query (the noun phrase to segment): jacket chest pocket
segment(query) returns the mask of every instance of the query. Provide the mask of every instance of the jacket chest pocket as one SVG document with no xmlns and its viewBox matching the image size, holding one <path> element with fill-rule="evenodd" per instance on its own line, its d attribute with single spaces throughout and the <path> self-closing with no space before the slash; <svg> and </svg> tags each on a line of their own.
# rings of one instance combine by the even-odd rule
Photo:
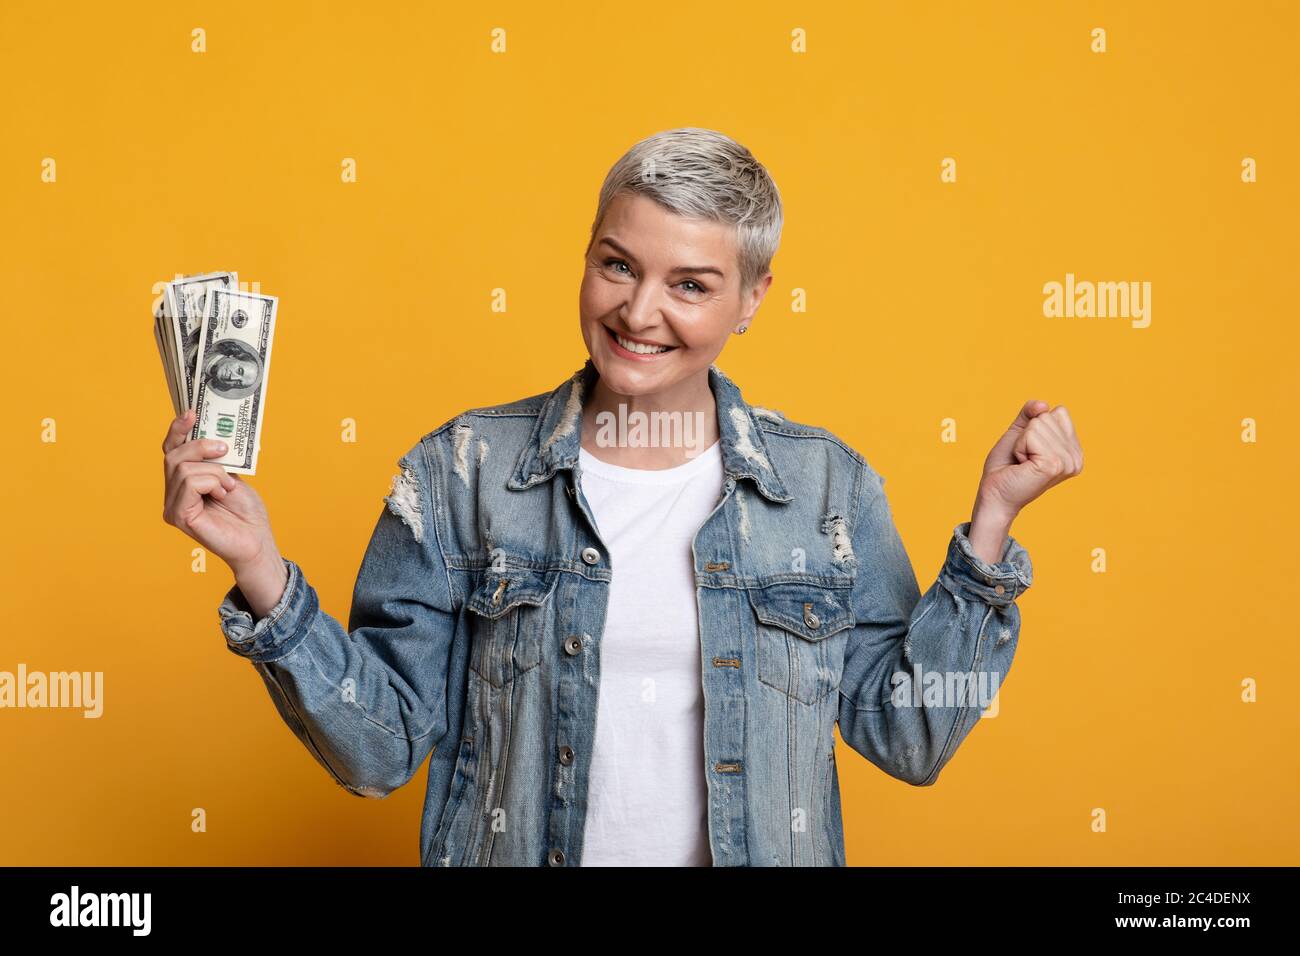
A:
<svg viewBox="0 0 1300 956">
<path fill-rule="evenodd" d="M 756 620 L 756 672 L 760 681 L 805 704 L 813 704 L 839 688 L 848 638 L 855 621 L 849 602 L 850 589 L 798 583 L 783 583 L 747 590 Z"/>
<path fill-rule="evenodd" d="M 470 668 L 494 688 L 502 687 L 541 663 L 543 643 L 550 626 L 548 600 L 555 587 L 558 572 L 546 572 L 507 567 L 486 568 L 466 603 L 471 637 Z"/>
</svg>

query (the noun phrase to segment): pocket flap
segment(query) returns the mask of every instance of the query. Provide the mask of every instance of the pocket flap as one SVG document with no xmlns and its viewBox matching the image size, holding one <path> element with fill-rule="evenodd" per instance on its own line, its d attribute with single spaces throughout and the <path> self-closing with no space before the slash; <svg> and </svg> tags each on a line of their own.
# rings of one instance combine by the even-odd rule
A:
<svg viewBox="0 0 1300 956">
<path fill-rule="evenodd" d="M 811 641 L 824 639 L 856 623 L 849 602 L 849 589 L 835 589 L 813 584 L 781 583 L 748 590 L 749 598 L 758 619 L 767 624 L 781 628 Z"/>
<path fill-rule="evenodd" d="M 488 619 L 497 619 L 521 604 L 540 605 L 544 603 L 555 586 L 559 572 L 507 567 L 499 570 L 489 567 L 484 569 L 481 578 L 468 599 L 466 608 Z"/>
</svg>

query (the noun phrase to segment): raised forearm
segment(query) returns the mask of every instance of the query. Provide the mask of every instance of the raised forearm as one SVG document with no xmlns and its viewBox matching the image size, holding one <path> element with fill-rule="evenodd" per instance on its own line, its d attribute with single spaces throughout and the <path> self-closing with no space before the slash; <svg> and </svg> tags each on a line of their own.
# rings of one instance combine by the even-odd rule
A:
<svg viewBox="0 0 1300 956">
<path fill-rule="evenodd" d="M 1001 506 L 991 504 L 978 497 L 972 511 L 970 530 L 968 537 L 975 552 L 980 559 L 992 564 L 1001 563 L 1012 523 L 1015 515 Z"/>
</svg>

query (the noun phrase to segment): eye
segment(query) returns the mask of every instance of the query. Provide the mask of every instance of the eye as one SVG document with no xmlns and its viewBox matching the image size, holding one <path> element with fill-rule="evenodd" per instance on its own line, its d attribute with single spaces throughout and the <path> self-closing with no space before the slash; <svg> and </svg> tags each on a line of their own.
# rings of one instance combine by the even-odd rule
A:
<svg viewBox="0 0 1300 956">
<path fill-rule="evenodd" d="M 707 291 L 704 287 L 694 280 L 684 280 L 681 284 L 682 286 L 691 285 L 695 287 L 694 290 L 689 290 L 692 294 L 699 293 L 703 293 Z"/>
<path fill-rule="evenodd" d="M 620 264 L 627 267 L 627 263 L 623 260 L 616 258 L 609 258 L 604 261 L 604 266 L 609 267 L 613 264 Z M 630 266 L 629 270 L 626 274 L 630 274 Z"/>
</svg>

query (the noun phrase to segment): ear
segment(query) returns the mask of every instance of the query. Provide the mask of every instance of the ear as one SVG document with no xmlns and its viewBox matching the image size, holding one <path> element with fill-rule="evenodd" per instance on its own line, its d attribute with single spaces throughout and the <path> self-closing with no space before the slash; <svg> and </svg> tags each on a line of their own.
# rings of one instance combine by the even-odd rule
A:
<svg viewBox="0 0 1300 956">
<path fill-rule="evenodd" d="M 742 310 L 741 325 L 748 325 L 760 306 L 773 280 L 773 274 L 769 271 L 754 284 L 747 294 L 745 303 Z"/>
</svg>

